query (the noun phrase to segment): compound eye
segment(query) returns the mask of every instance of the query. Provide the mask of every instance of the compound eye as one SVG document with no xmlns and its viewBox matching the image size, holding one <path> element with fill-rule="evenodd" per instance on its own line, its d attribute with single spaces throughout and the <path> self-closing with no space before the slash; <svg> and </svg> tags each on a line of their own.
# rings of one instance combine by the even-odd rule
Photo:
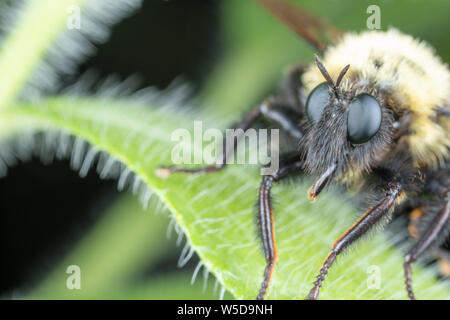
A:
<svg viewBox="0 0 450 320">
<path fill-rule="evenodd" d="M 313 90 L 310 94 L 307 100 L 306 105 L 306 113 L 309 121 L 314 124 L 319 121 L 326 106 L 329 102 L 330 98 L 329 85 L 325 82 L 320 84 L 315 88 Z"/>
<path fill-rule="evenodd" d="M 377 100 L 373 96 L 364 93 L 357 96 L 351 103 L 348 111 L 347 128 L 349 140 L 354 144 L 361 144 L 370 140 L 378 131 L 381 125 L 382 113 L 381 108 Z"/>
</svg>

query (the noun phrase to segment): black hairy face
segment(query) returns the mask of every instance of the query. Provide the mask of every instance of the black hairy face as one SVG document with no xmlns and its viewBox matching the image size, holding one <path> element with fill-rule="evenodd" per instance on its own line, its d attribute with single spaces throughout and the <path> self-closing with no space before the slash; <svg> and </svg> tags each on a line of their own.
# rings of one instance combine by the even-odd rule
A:
<svg viewBox="0 0 450 320">
<path fill-rule="evenodd" d="M 305 170 L 311 173 L 320 174 L 334 167 L 334 176 L 348 172 L 359 173 L 363 171 L 370 171 L 383 156 L 389 148 L 391 141 L 392 126 L 394 119 L 391 110 L 386 106 L 384 98 L 372 85 L 346 81 L 340 88 L 332 87 L 325 82 L 312 91 L 306 104 L 306 113 L 309 117 L 304 139 L 299 146 L 305 160 Z"/>
</svg>

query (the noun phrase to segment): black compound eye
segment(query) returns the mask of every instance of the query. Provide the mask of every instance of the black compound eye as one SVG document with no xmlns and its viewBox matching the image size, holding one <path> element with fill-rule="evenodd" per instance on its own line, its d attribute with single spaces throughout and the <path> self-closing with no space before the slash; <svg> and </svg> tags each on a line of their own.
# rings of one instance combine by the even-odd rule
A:
<svg viewBox="0 0 450 320">
<path fill-rule="evenodd" d="M 352 101 L 349 107 L 347 123 L 348 135 L 350 141 L 355 144 L 361 144 L 371 139 L 378 131 L 381 125 L 382 113 L 381 108 L 377 100 L 372 96 L 368 94 L 360 94 Z"/>
<path fill-rule="evenodd" d="M 317 123 L 320 119 L 322 115 L 324 109 L 329 102 L 330 98 L 329 85 L 325 82 L 313 89 L 308 98 L 306 104 L 306 113 L 308 118 L 311 123 Z"/>
</svg>

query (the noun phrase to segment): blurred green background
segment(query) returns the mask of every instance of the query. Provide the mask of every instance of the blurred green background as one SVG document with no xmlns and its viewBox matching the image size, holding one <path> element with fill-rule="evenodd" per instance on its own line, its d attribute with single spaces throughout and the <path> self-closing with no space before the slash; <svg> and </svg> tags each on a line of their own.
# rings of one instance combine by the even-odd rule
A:
<svg viewBox="0 0 450 320">
<path fill-rule="evenodd" d="M 115 299 L 217 299 L 221 294 L 211 275 L 205 279 L 203 269 L 198 269 L 198 259 L 194 256 L 183 269 L 176 266 L 184 244 L 184 238 L 177 244 L 177 234 L 174 230 L 169 240 L 167 236 L 170 221 L 169 216 L 157 199 L 153 198 L 147 210 L 142 210 L 137 199 L 129 194 L 116 192 L 116 181 L 101 180 L 94 172 L 83 179 L 70 170 L 69 161 L 58 161 L 44 165 L 37 158 L 13 167 L 6 178 L 0 178 L 0 298 Z M 73 83 L 87 70 L 95 70 L 100 78 L 113 74 L 123 79 L 132 74 L 138 74 L 142 80 L 140 87 L 154 86 L 165 89 L 177 78 L 192 85 L 191 97 L 197 99 L 196 105 L 203 108 L 215 108 L 226 114 L 240 114 L 274 91 L 285 69 L 292 64 L 309 62 L 314 51 L 251 0 L 199 0 L 195 1 L 175 0 L 145 0 L 142 9 L 113 27 L 110 40 L 99 46 L 96 54 L 81 64 L 76 73 L 63 79 L 63 88 Z M 450 61 L 450 44 L 448 40 L 450 3 L 444 0 L 338 1 L 294 1 L 344 30 L 366 30 L 367 10 L 370 4 L 380 5 L 382 30 L 392 26 L 432 43 L 444 61 Z M 82 276 L 82 290 L 66 290 L 66 268 L 70 265 L 80 265 Z M 191 281 L 195 271 L 199 271 L 193 286 Z"/>
</svg>

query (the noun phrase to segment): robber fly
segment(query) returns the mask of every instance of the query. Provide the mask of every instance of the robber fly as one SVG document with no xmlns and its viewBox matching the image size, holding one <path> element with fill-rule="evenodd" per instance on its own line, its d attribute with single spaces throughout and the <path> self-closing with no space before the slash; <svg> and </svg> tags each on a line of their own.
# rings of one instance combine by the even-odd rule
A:
<svg viewBox="0 0 450 320">
<path fill-rule="evenodd" d="M 299 172 L 311 173 L 317 177 L 308 192 L 309 199 L 314 200 L 332 180 L 343 186 L 371 194 L 371 202 L 366 204 L 367 209 L 347 231 L 335 241 L 306 299 L 317 299 L 325 277 L 339 255 L 375 227 L 386 223 L 394 213 L 410 209 L 413 223 L 408 227 L 417 240 L 404 258 L 404 276 L 408 297 L 414 300 L 411 266 L 424 252 L 440 246 L 449 237 L 450 229 L 449 161 L 450 137 L 450 71 L 429 45 L 394 29 L 386 31 L 368 31 L 360 33 L 342 33 L 327 23 L 286 2 L 274 0 L 255 0 L 265 7 L 291 29 L 313 46 L 322 57 L 316 55 L 313 63 L 293 68 L 286 78 L 286 98 L 269 100 L 249 112 L 236 127 L 246 130 L 261 118 L 277 123 L 284 132 L 293 138 L 297 151 L 294 155 L 282 157 L 279 169 L 275 174 L 263 176 L 258 197 L 259 226 L 265 254 L 266 265 L 260 290 L 257 299 L 265 298 L 277 261 L 274 220 L 270 194 L 273 184 Z M 192 173 L 208 173 L 224 169 L 230 150 L 224 150 L 222 162 L 218 165 L 192 169 L 171 166 L 158 170 L 158 175 L 165 176 L 173 172 Z"/>
</svg>

